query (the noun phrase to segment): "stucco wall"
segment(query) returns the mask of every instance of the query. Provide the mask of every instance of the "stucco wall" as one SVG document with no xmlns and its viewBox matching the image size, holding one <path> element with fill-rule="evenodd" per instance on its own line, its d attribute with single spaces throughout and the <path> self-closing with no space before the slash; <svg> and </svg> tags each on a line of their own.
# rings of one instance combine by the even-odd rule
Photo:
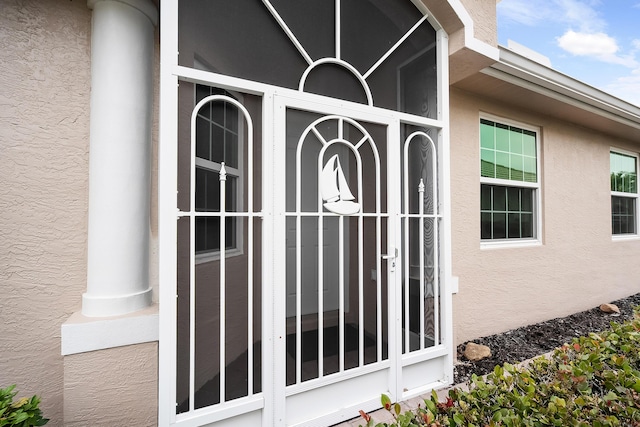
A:
<svg viewBox="0 0 640 427">
<path fill-rule="evenodd" d="M 0 213 L 0 293 L 2 297 L 0 313 L 0 386 L 16 383 L 20 395 L 38 394 L 42 397 L 44 414 L 51 419 L 50 426 L 62 426 L 63 388 L 63 360 L 60 354 L 60 326 L 71 313 L 80 309 L 80 299 L 86 285 L 86 255 L 90 66 L 90 13 L 84 0 L 59 1 L 15 0 L 0 0 Z"/>
<path fill-rule="evenodd" d="M 474 37 L 492 46 L 497 46 L 497 31 L 496 8 L 496 4 L 495 0 L 461 0 L 462 3 L 474 22 Z"/>
<path fill-rule="evenodd" d="M 103 426 L 107 427 L 122 426 L 148 427 L 157 425 L 157 342 L 121 347 L 105 350 L 66 356 L 64 364 L 65 398 L 64 406 L 65 426 Z"/>
<path fill-rule="evenodd" d="M 640 254 L 640 240 L 612 241 L 610 209 L 609 151 L 611 146 L 639 151 L 640 146 L 603 135 L 544 116 L 531 114 L 474 97 L 453 88 L 451 99 L 451 145 L 453 274 L 459 276 L 459 293 L 454 296 L 454 327 L 456 342 L 461 343 L 470 339 L 569 314 L 636 293 L 640 291 L 640 264 L 631 253 Z M 541 148 L 542 246 L 480 249 L 480 220 L 479 123 L 480 111 L 541 128 Z"/>
</svg>

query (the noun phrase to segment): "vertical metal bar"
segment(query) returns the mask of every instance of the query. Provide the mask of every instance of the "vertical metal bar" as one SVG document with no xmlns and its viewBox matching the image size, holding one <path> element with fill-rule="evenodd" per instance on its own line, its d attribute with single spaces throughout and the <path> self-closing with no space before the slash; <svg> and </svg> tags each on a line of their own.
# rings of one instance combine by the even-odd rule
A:
<svg viewBox="0 0 640 427">
<path fill-rule="evenodd" d="M 226 354 L 226 225 L 225 227 L 226 218 L 225 214 L 226 210 L 226 183 L 227 175 L 224 161 L 222 162 L 219 175 L 220 183 L 220 372 L 219 376 L 220 380 L 220 404 L 226 400 L 225 382 L 226 384 L 226 362 L 225 358 Z"/>
<path fill-rule="evenodd" d="M 195 346 L 196 300 L 195 261 L 195 223 L 196 219 L 195 212 L 195 197 L 196 175 L 195 155 L 196 151 L 196 121 L 197 113 L 201 105 L 197 105 L 192 113 L 191 120 L 190 175 L 190 186 L 189 219 L 190 223 L 189 228 L 189 289 L 189 356 L 190 360 L 189 367 L 189 411 L 193 411 L 195 406 Z"/>
<path fill-rule="evenodd" d="M 440 334 L 439 291 L 439 276 L 440 272 L 439 265 L 439 252 L 440 248 L 439 225 L 439 204 L 437 178 L 438 177 L 437 154 L 435 143 L 430 139 L 432 150 L 432 183 L 433 205 L 432 211 L 434 224 L 433 228 L 434 238 L 434 259 L 433 263 L 434 273 L 433 295 L 434 301 L 434 345 L 439 345 L 440 341 Z"/>
<path fill-rule="evenodd" d="M 301 252 L 302 241 L 301 234 L 302 236 L 301 229 L 302 223 L 299 207 L 296 213 L 296 285 L 295 294 L 296 310 L 296 379 L 296 383 L 301 383 L 301 300 L 302 267 Z M 298 201 L 300 201 L 300 188 L 298 187 L 296 196 Z"/>
<path fill-rule="evenodd" d="M 382 361 L 382 298 L 381 263 L 381 244 L 382 240 L 381 229 L 381 209 L 380 196 L 381 188 L 380 181 L 381 181 L 379 168 L 376 172 L 376 235 L 378 242 L 376 246 L 377 253 L 376 260 L 377 269 L 376 294 L 376 332 L 377 354 L 377 360 L 378 362 Z M 387 278 L 389 275 L 389 261 L 387 261 Z"/>
<path fill-rule="evenodd" d="M 363 223 L 363 213 L 361 209 L 358 218 L 358 255 L 359 269 L 358 292 L 358 316 L 359 332 L 358 336 L 359 342 L 359 355 L 358 366 L 364 366 L 364 274 L 363 270 L 364 258 L 364 247 L 363 240 L 364 236 Z M 362 200 L 362 194 L 359 194 L 359 200 Z"/>
<path fill-rule="evenodd" d="M 323 365 L 324 327 L 324 305 L 323 294 L 324 286 L 323 263 L 323 231 L 324 223 L 321 209 L 319 212 L 318 225 L 318 376 L 319 378 L 323 377 L 323 373 L 324 369 Z"/>
<path fill-rule="evenodd" d="M 409 240 L 410 236 L 409 229 L 410 225 L 409 206 L 409 193 L 408 176 L 409 172 L 408 155 L 408 151 L 411 139 L 407 139 L 403 148 L 404 154 L 403 182 L 404 206 L 404 223 L 405 225 L 403 239 L 403 257 L 404 275 L 403 279 L 404 293 L 404 337 L 405 344 L 404 349 L 405 353 L 409 353 L 411 349 L 410 344 L 410 309 L 409 302 L 410 280 L 410 271 Z"/>
<path fill-rule="evenodd" d="M 295 320 L 296 342 L 295 340 L 296 350 L 295 366 L 296 374 L 296 384 L 301 383 L 301 362 L 302 358 L 301 353 L 301 296 L 302 270 L 302 265 L 301 252 L 302 242 L 301 231 L 302 227 L 301 210 L 301 186 L 302 180 L 301 175 L 302 159 L 301 152 L 304 135 L 298 141 L 296 148 L 296 213 L 296 226 L 295 230 L 296 234 L 296 268 L 295 297 L 296 311 Z M 285 218 L 285 234 L 286 232 L 286 220 Z M 285 308 L 285 317 L 286 315 L 286 306 Z M 285 160 L 285 168 L 286 166 L 286 158 Z"/>
<path fill-rule="evenodd" d="M 341 0 L 335 0 L 335 59 L 341 59 L 341 4 Z"/>
<path fill-rule="evenodd" d="M 424 276 L 425 272 L 424 241 L 424 198 L 425 186 L 422 177 L 418 186 L 419 200 L 419 239 L 420 243 L 419 248 L 420 250 L 419 255 L 420 277 L 420 325 L 420 349 L 424 349 L 425 325 L 425 306 L 424 302 L 425 294 L 425 280 Z"/>
<path fill-rule="evenodd" d="M 195 324 L 196 320 L 195 311 L 196 304 L 195 297 L 196 293 L 195 270 L 195 216 L 192 210 L 188 216 L 190 223 L 189 233 L 190 237 L 190 249 L 189 286 L 190 290 L 189 303 L 189 356 L 190 360 L 189 367 L 189 411 L 194 411 L 195 391 Z M 192 199 L 194 193 L 192 190 Z"/>
<path fill-rule="evenodd" d="M 345 254 L 344 243 L 344 216 L 340 214 L 339 219 L 339 294 L 339 372 L 344 372 L 344 323 L 345 309 L 344 292 L 345 284 L 344 275 L 345 271 L 344 258 Z"/>
<path fill-rule="evenodd" d="M 253 264 L 254 256 L 254 249 L 253 245 L 254 233 L 253 200 L 253 136 L 251 118 L 247 115 L 246 117 L 248 133 L 247 138 L 247 145 L 248 169 L 247 174 L 248 184 L 247 182 L 248 194 L 247 214 L 248 242 L 248 269 L 247 284 L 248 288 L 247 307 L 247 320 L 248 330 L 247 335 L 248 355 L 247 359 L 248 377 L 248 387 L 247 396 L 253 395 L 253 388 L 254 376 L 253 369 L 254 365 L 253 336 L 254 332 L 253 327 L 254 315 L 253 311 L 254 299 L 253 288 L 254 268 Z M 242 220 L 240 216 L 235 221 Z"/>
<path fill-rule="evenodd" d="M 324 221 L 323 212 L 323 202 L 322 195 L 318 191 L 317 213 L 318 211 L 318 251 L 317 255 L 318 259 L 318 321 L 317 325 L 318 331 L 318 378 L 324 377 L 324 362 L 323 358 L 324 350 L 324 307 L 323 292 L 324 288 L 323 261 L 324 263 L 323 254 L 324 249 L 323 246 L 324 241 L 323 236 Z M 318 156 L 317 170 L 318 176 L 318 182 L 321 182 L 321 177 L 323 160 L 324 154 L 328 146 L 325 143 Z"/>
<path fill-rule="evenodd" d="M 363 205 L 364 198 L 363 194 L 362 161 L 361 157 L 357 154 L 356 159 L 358 183 L 358 199 L 362 203 L 360 211 L 358 214 L 358 267 L 359 271 L 358 286 L 358 320 L 359 324 L 358 337 L 359 342 L 358 349 L 359 351 L 358 366 L 364 366 L 364 241 L 364 203 Z M 362 144 L 366 138 L 366 134 L 361 142 Z M 360 143 L 355 148 L 359 149 Z"/>
</svg>

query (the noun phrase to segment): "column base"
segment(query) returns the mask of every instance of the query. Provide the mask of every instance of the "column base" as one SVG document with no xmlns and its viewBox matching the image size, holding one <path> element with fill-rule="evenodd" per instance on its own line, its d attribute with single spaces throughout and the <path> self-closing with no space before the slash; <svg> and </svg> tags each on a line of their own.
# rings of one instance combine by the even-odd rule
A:
<svg viewBox="0 0 640 427">
<path fill-rule="evenodd" d="M 152 304 L 152 289 L 149 288 L 141 292 L 126 295 L 106 296 L 95 296 L 88 293 L 84 293 L 82 299 L 82 315 L 89 317 L 107 317 L 121 315 L 131 313 L 146 308 Z"/>
</svg>

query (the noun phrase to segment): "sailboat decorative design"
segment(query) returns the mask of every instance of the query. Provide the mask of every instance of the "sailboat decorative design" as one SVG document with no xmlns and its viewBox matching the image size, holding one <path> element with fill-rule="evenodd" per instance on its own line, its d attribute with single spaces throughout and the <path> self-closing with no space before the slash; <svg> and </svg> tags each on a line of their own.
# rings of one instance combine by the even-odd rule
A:
<svg viewBox="0 0 640 427">
<path fill-rule="evenodd" d="M 321 175 L 320 188 L 323 199 L 326 203 L 324 203 L 324 207 L 331 212 L 341 215 L 351 215 L 357 213 L 360 209 L 360 204 L 353 201 L 355 198 L 350 190 L 342 169 L 338 155 L 334 154 L 329 160 L 324 167 Z"/>
</svg>

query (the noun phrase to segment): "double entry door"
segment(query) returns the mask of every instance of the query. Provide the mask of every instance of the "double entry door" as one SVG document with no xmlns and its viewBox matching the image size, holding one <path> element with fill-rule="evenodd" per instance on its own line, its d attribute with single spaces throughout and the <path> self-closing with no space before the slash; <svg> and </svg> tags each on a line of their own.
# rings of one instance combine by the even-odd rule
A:
<svg viewBox="0 0 640 427">
<path fill-rule="evenodd" d="M 284 419 L 286 425 L 302 425 L 314 419 L 327 426 L 359 411 L 379 407 L 382 392 L 399 400 L 407 389 L 402 381 L 403 357 L 438 345 L 440 326 L 434 321 L 438 304 L 433 292 L 438 273 L 436 240 L 427 252 L 430 263 L 424 260 L 424 229 L 436 237 L 438 217 L 433 199 L 438 190 L 430 187 L 432 213 L 415 208 L 413 215 L 407 199 L 424 198 L 425 189 L 419 194 L 419 182 L 406 200 L 406 209 L 403 213 L 403 176 L 431 173 L 430 182 L 436 184 L 435 161 L 418 171 L 409 174 L 411 161 L 404 153 L 399 120 L 388 116 L 372 114 L 370 109 L 346 109 L 277 96 L 275 102 L 274 179 L 274 255 L 278 268 L 274 271 L 276 336 L 274 381 L 277 390 L 282 390 L 281 405 L 275 419 Z M 435 372 L 420 374 L 423 386 L 443 376 L 444 364 L 421 367 Z M 425 150 L 436 160 L 435 144 L 430 148 L 416 150 L 424 155 Z M 410 254 L 416 259 L 410 264 Z"/>
</svg>

